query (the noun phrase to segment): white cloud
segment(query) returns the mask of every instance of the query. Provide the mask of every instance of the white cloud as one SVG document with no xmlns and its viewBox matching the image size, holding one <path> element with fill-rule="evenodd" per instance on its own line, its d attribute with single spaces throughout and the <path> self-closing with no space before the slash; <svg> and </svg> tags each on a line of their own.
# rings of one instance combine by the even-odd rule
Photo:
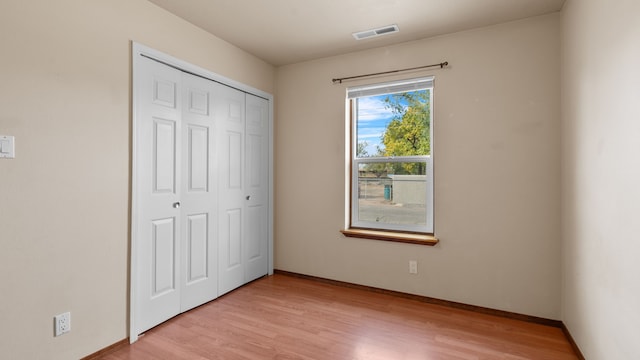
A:
<svg viewBox="0 0 640 360">
<path fill-rule="evenodd" d="M 393 113 L 390 109 L 386 108 L 384 103 L 380 97 L 367 97 L 358 99 L 358 121 L 378 121 L 382 119 L 387 119 L 393 117 Z"/>
<path fill-rule="evenodd" d="M 378 133 L 364 134 L 360 133 L 358 137 L 359 139 L 363 139 L 365 140 L 370 139 L 374 139 L 379 140 L 381 137 L 383 133 L 384 132 L 376 132 Z"/>
</svg>

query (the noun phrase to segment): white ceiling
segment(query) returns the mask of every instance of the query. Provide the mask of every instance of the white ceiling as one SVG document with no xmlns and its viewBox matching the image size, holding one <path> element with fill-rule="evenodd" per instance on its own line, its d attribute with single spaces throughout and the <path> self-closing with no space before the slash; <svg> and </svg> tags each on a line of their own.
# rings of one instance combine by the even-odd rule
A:
<svg viewBox="0 0 640 360">
<path fill-rule="evenodd" d="M 566 0 L 148 0 L 215 35 L 276 66 L 288 64 L 445 34 L 559 11 Z M 352 33 L 397 23 L 401 32 L 375 38 L 357 41 L 352 37 Z"/>
</svg>

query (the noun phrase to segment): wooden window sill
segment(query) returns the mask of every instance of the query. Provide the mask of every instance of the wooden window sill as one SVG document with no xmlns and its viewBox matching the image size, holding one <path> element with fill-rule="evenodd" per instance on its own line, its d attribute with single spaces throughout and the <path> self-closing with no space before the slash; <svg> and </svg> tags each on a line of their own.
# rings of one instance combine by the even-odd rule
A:
<svg viewBox="0 0 640 360">
<path fill-rule="evenodd" d="M 400 232 L 387 231 L 364 229 L 357 229 L 351 228 L 349 229 L 340 230 L 344 236 L 351 237 L 369 239 L 387 241 L 408 243 L 422 245 L 432 246 L 436 245 L 439 241 L 433 234 L 424 234 Z"/>
</svg>

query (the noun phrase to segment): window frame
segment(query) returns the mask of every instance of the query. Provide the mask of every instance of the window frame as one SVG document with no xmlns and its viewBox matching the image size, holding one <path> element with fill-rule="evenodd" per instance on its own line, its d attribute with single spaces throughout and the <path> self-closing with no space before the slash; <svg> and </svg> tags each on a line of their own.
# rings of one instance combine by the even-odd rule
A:
<svg viewBox="0 0 640 360">
<path fill-rule="evenodd" d="M 342 231 L 346 236 L 417 243 L 427 243 L 432 246 L 439 241 L 434 236 L 434 205 L 433 138 L 434 120 L 433 102 L 434 94 L 434 77 L 430 76 L 347 88 L 347 107 L 349 119 L 348 135 L 349 143 L 347 156 L 349 172 L 347 229 Z M 419 90 L 429 90 L 429 98 L 430 112 L 429 116 L 430 146 L 430 155 L 387 157 L 357 157 L 358 136 L 357 127 L 358 122 L 357 115 L 358 110 L 357 103 L 357 98 L 397 93 L 413 92 Z M 426 188 L 425 200 L 426 212 L 425 225 L 410 225 L 381 223 L 359 220 L 358 192 L 359 194 L 359 164 L 373 162 L 425 162 Z"/>
</svg>

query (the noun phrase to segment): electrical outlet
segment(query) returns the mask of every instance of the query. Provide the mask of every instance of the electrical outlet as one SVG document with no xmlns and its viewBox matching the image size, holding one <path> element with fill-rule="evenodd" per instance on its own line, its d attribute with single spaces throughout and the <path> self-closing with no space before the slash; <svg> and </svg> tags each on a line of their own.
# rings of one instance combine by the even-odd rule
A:
<svg viewBox="0 0 640 360">
<path fill-rule="evenodd" d="M 409 263 L 409 273 L 412 274 L 417 274 L 418 272 L 417 261 L 415 260 L 410 260 Z"/>
<path fill-rule="evenodd" d="M 70 312 L 65 313 L 54 316 L 54 334 L 56 337 L 64 334 L 70 331 L 71 327 Z"/>
</svg>

